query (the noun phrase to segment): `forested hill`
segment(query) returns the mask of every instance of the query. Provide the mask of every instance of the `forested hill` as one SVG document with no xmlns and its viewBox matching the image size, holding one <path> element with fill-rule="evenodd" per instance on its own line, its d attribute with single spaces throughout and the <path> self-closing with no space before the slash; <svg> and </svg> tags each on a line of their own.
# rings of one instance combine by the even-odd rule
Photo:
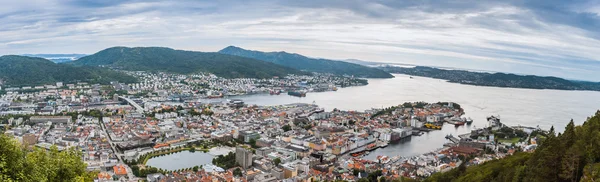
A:
<svg viewBox="0 0 600 182">
<path fill-rule="evenodd" d="M 174 73 L 186 74 L 202 72 L 209 72 L 222 77 L 231 78 L 238 77 L 261 78 L 266 78 L 276 76 L 284 76 L 290 74 L 308 74 L 298 70 L 258 60 L 236 56 L 217 53 L 211 53 L 177 50 L 169 48 L 157 47 L 137 47 L 133 48 L 125 47 L 112 47 L 91 55 L 83 57 L 75 61 L 70 63 L 75 65 L 106 66 L 128 70 L 141 71 L 162 71 Z"/>
<path fill-rule="evenodd" d="M 487 162 L 480 165 L 468 167 L 460 166 L 446 173 L 437 173 L 425 180 L 433 182 L 452 181 L 511 181 L 515 182 L 522 181 L 538 181 L 543 182 L 566 181 L 600 181 L 600 110 L 594 116 L 590 118 L 580 126 L 575 126 L 572 120 L 567 126 L 563 133 L 555 134 L 552 128 L 548 137 L 541 142 L 535 152 L 531 153 L 527 153 L 519 152 L 511 156 L 501 159 Z"/>
<path fill-rule="evenodd" d="M 325 73 L 330 73 L 340 75 L 352 75 L 357 77 L 374 78 L 391 78 L 394 77 L 390 74 L 378 69 L 364 66 L 357 64 L 340 61 L 334 61 L 334 60 L 310 58 L 297 54 L 282 52 L 264 52 L 247 50 L 234 46 L 230 46 L 218 51 L 220 53 L 245 57 L 252 58 L 269 62 L 288 67 L 305 71 Z"/>
<path fill-rule="evenodd" d="M 448 80 L 449 82 L 474 85 L 486 86 L 520 88 L 543 89 L 574 90 L 587 90 L 600 91 L 600 83 L 593 82 L 573 81 L 555 77 L 546 77 L 530 75 L 520 75 L 501 73 L 496 73 L 474 72 L 462 70 L 448 70 L 422 66 L 412 67 L 402 67 L 384 66 L 386 67 L 378 67 L 387 72 L 434 78 Z"/>
<path fill-rule="evenodd" d="M 116 81 L 128 83 L 137 81 L 135 77 L 130 76 L 126 74 L 104 68 L 92 67 L 76 67 L 71 65 L 61 64 L 57 64 L 46 59 L 29 57 L 23 56 L 7 55 L 0 57 L 0 79 L 3 85 L 12 86 L 29 86 L 47 84 L 54 84 L 57 82 L 74 83 L 72 82 L 82 81 L 92 83 L 108 83 L 111 81 Z"/>
</svg>

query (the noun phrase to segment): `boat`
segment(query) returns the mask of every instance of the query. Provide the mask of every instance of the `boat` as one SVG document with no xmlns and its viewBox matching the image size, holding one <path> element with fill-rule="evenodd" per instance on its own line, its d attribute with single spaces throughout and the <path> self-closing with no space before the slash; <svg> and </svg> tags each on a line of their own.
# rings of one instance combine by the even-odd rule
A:
<svg viewBox="0 0 600 182">
<path fill-rule="evenodd" d="M 471 118 L 467 118 L 469 119 L 466 119 L 466 124 L 468 125 L 472 124 L 473 120 Z"/>
<path fill-rule="evenodd" d="M 207 98 L 211 99 L 218 98 L 222 98 L 224 95 L 221 93 L 218 94 L 220 95 L 212 95 L 212 94 L 207 96 Z"/>
<path fill-rule="evenodd" d="M 408 78 L 413 79 L 413 77 L 411 76 Z"/>
<path fill-rule="evenodd" d="M 270 95 L 279 95 L 280 93 L 280 91 L 278 90 L 271 90 L 270 93 Z"/>
<path fill-rule="evenodd" d="M 292 96 L 301 97 L 306 97 L 306 92 L 302 91 L 290 91 L 289 90 L 288 95 Z"/>
<path fill-rule="evenodd" d="M 423 125 L 425 126 L 423 127 L 430 129 L 440 130 L 441 128 L 442 127 L 434 124 L 428 123 L 427 123 Z"/>
<path fill-rule="evenodd" d="M 462 121 L 461 121 L 454 122 L 454 125 L 457 126 L 461 126 L 465 124 L 466 123 Z"/>
<path fill-rule="evenodd" d="M 374 143 L 367 145 L 366 149 L 367 151 L 371 151 L 376 149 L 379 147 L 375 144 Z"/>
<path fill-rule="evenodd" d="M 388 142 L 381 142 L 377 145 L 381 148 L 384 148 L 388 146 Z"/>
</svg>

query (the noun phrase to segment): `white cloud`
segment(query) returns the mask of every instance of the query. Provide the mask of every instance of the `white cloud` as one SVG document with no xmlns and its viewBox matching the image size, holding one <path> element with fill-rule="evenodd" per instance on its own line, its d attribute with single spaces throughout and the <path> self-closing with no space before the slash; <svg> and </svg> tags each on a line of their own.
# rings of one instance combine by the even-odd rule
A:
<svg viewBox="0 0 600 182">
<path fill-rule="evenodd" d="M 13 3 L 0 6 L 0 14 L 7 14 L 0 21 L 4 26 L 0 30 L 0 54 L 49 53 L 92 53 L 111 46 L 161 46 L 202 51 L 216 51 L 228 45 L 236 45 L 250 49 L 296 52 L 314 57 L 337 58 L 350 58 L 386 62 L 406 62 L 416 64 L 459 67 L 580 78 L 600 80 L 600 76 L 590 74 L 592 70 L 600 68 L 600 41 L 595 33 L 578 27 L 546 21 L 530 9 L 509 4 L 492 4 L 475 8 L 468 8 L 462 11 L 437 11 L 417 6 L 401 8 L 379 3 L 366 3 L 362 5 L 327 6 L 319 7 L 279 4 L 268 1 L 251 3 L 245 2 L 202 2 L 190 1 L 180 2 L 164 1 L 142 2 L 128 2 L 98 7 L 56 3 L 56 1 L 39 1 L 35 6 L 26 6 L 27 3 Z M 594 12 L 599 8 L 588 8 L 586 12 Z M 591 64 L 583 67 L 580 62 Z"/>
</svg>

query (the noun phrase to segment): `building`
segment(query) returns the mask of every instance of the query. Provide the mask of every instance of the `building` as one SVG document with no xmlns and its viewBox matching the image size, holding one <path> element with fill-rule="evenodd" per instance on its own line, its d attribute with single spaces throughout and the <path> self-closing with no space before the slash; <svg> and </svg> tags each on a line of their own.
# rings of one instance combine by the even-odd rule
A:
<svg viewBox="0 0 600 182">
<path fill-rule="evenodd" d="M 260 174 L 255 177 L 254 176 L 254 181 L 257 182 L 276 182 L 278 179 L 274 175 L 270 174 Z"/>
<path fill-rule="evenodd" d="M 32 145 L 35 145 L 37 142 L 37 136 L 36 138 L 35 134 L 27 134 L 23 135 L 23 145 L 28 147 Z"/>
<path fill-rule="evenodd" d="M 53 124 L 60 123 L 66 124 L 72 122 L 72 117 L 70 116 L 33 116 L 30 118 L 30 122 L 35 123 L 39 123 L 52 122 Z"/>
<path fill-rule="evenodd" d="M 252 151 L 245 149 L 246 148 L 237 147 L 236 150 L 236 161 L 242 168 L 246 169 L 252 165 L 252 161 L 253 155 Z"/>
<path fill-rule="evenodd" d="M 271 174 L 279 180 L 285 179 L 284 178 L 284 170 L 282 168 L 276 167 L 271 170 Z"/>
<path fill-rule="evenodd" d="M 284 169 L 283 168 L 284 174 L 284 178 L 286 179 L 294 177 L 298 175 L 298 171 L 296 167 L 291 165 L 292 164 L 285 164 L 283 165 L 282 165 Z"/>
<path fill-rule="evenodd" d="M 269 147 L 263 147 L 256 150 L 256 155 L 265 157 L 266 156 L 271 153 L 275 151 L 273 148 Z"/>
<path fill-rule="evenodd" d="M 115 174 L 115 175 L 120 176 L 125 176 L 127 175 L 127 171 L 125 166 L 122 164 L 117 165 L 113 166 L 113 170 Z"/>
<path fill-rule="evenodd" d="M 147 179 L 145 179 L 149 182 L 158 182 L 162 180 L 165 180 L 166 178 L 166 176 L 160 173 L 156 173 L 152 174 L 148 174 L 147 176 Z"/>
<path fill-rule="evenodd" d="M 251 131 L 243 131 L 239 133 L 238 138 L 240 140 L 244 141 L 245 143 L 249 143 L 251 139 L 256 139 L 260 138 L 260 135 L 258 133 Z"/>
</svg>

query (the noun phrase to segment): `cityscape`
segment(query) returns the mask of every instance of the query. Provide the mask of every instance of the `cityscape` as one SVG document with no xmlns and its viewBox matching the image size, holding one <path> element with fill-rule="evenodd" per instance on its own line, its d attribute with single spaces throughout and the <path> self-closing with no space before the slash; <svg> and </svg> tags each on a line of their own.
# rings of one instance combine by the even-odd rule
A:
<svg viewBox="0 0 600 182">
<path fill-rule="evenodd" d="M 2 96 L 0 114 L 7 122 L 2 125 L 6 134 L 15 137 L 26 146 L 50 149 L 55 146 L 59 151 L 74 148 L 82 152 L 82 158 L 90 171 L 99 171 L 98 180 L 137 180 L 158 181 L 165 179 L 180 181 L 273 181 L 282 180 L 305 181 L 325 181 L 340 180 L 357 181 L 374 173 L 378 173 L 389 180 L 397 179 L 418 180 L 424 179 L 434 173 L 448 171 L 464 163 L 469 166 L 504 157 L 518 151 L 535 151 L 537 139 L 546 137 L 548 132 L 539 128 L 503 125 L 495 115 L 488 118 L 488 128 L 482 128 L 457 136 L 446 136 L 448 142 L 437 150 L 413 156 L 404 156 L 400 154 L 379 155 L 370 160 L 362 157 L 380 148 L 431 132 L 438 132 L 443 127 L 461 127 L 472 124 L 473 120 L 462 116 L 465 112 L 458 103 L 448 102 L 429 103 L 421 102 L 407 102 L 385 108 L 362 111 L 326 110 L 313 103 L 298 103 L 268 106 L 247 104 L 241 99 L 227 99 L 238 95 L 257 94 L 270 95 L 287 94 L 291 97 L 303 97 L 294 93 L 311 94 L 315 92 L 335 92 L 338 88 L 364 86 L 366 80 L 348 77 L 318 74 L 314 76 L 290 76 L 283 78 L 261 79 L 226 79 L 210 74 L 185 75 L 164 73 L 126 72 L 140 79 L 139 83 L 126 84 L 116 82 L 106 85 L 83 83 L 47 85 L 6 88 L 7 93 Z M 189 160 L 197 163 L 174 164 L 170 161 L 155 162 L 167 157 L 173 160 Z M 466 161 L 464 156 L 476 156 Z M 204 158 L 199 161 L 191 158 Z"/>
<path fill-rule="evenodd" d="M 0 104 L 0 182 L 593 182 L 600 180 L 600 2 L 592 0 L 558 1 L 450 1 L 328 0 L 324 1 L 256 0 L 251 1 L 161 0 L 20 0 L 0 2 Z"/>
</svg>

